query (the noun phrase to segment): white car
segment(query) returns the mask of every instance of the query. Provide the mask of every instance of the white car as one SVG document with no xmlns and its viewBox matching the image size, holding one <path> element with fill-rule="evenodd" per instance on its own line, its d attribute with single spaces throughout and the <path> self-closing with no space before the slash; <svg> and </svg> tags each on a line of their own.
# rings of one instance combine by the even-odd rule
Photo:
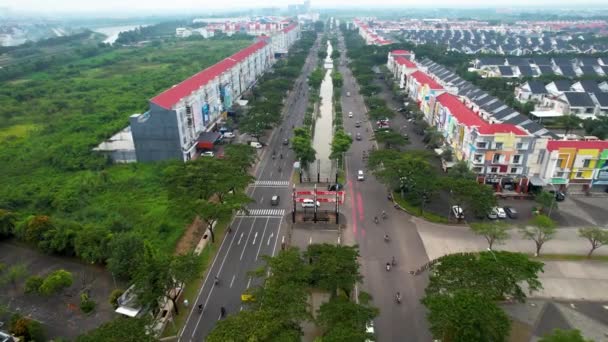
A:
<svg viewBox="0 0 608 342">
<path fill-rule="evenodd" d="M 501 207 L 495 207 L 491 210 L 495 212 L 497 217 L 503 219 L 507 217 L 505 210 Z"/>
<path fill-rule="evenodd" d="M 235 136 L 236 135 L 232 132 L 227 132 L 223 133 L 223 138 L 230 139 L 234 138 Z"/>
<path fill-rule="evenodd" d="M 215 157 L 214 152 L 210 151 L 206 151 L 201 153 L 201 157 Z"/>
<path fill-rule="evenodd" d="M 313 199 L 304 199 L 302 203 L 302 208 L 314 208 L 315 203 Z M 318 200 L 316 203 L 317 208 L 318 207 L 320 207 L 320 203 Z"/>
<path fill-rule="evenodd" d="M 357 180 L 362 181 L 365 179 L 364 174 L 362 170 L 358 170 L 357 176 Z"/>
<path fill-rule="evenodd" d="M 349 118 L 352 118 L 353 116 L 353 112 L 349 112 L 348 115 Z"/>
<path fill-rule="evenodd" d="M 454 216 L 458 219 L 464 219 L 464 214 L 463 210 L 460 206 L 456 205 L 452 206 L 452 212 Z"/>
</svg>

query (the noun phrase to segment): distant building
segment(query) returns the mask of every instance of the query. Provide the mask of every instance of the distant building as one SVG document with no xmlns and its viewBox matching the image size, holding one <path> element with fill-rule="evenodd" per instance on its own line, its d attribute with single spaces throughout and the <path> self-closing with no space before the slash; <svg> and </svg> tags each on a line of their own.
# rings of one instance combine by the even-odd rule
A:
<svg viewBox="0 0 608 342">
<path fill-rule="evenodd" d="M 183 38 L 184 38 L 188 37 L 192 35 L 192 31 L 190 29 L 181 27 L 180 28 L 176 28 L 176 37 Z"/>
</svg>

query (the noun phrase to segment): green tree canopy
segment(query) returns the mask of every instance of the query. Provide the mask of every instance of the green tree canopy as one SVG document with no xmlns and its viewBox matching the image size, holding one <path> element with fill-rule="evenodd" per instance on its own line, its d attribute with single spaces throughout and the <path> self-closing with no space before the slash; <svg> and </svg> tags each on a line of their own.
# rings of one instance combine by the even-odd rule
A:
<svg viewBox="0 0 608 342">
<path fill-rule="evenodd" d="M 480 235 L 484 237 L 488 243 L 490 250 L 495 243 L 499 243 L 505 240 L 509 237 L 508 231 L 510 228 L 510 226 L 503 222 L 497 221 L 492 222 L 477 222 L 470 225 L 471 229 L 475 234 Z"/>
<path fill-rule="evenodd" d="M 588 340 L 584 338 L 579 330 L 566 330 L 556 329 L 550 334 L 545 336 L 538 341 L 541 342 L 595 342 L 590 339 Z"/>
<path fill-rule="evenodd" d="M 310 244 L 304 255 L 312 265 L 311 278 L 312 284 L 332 292 L 335 296 L 338 290 L 343 290 L 348 296 L 356 283 L 362 279 L 362 277 L 359 272 L 359 265 L 357 259 L 359 255 L 357 246 L 347 246 L 327 244 Z"/>
<path fill-rule="evenodd" d="M 524 238 L 534 241 L 536 248 L 536 256 L 540 255 L 541 248 L 547 241 L 551 240 L 556 232 L 556 223 L 547 216 L 543 215 L 536 215 L 529 221 L 527 225 L 523 226 L 520 230 Z"/>
<path fill-rule="evenodd" d="M 101 341 L 106 342 L 154 342 L 158 340 L 148 333 L 148 325 L 151 323 L 149 319 L 145 318 L 132 318 L 120 317 L 103 324 L 97 328 L 77 337 L 76 342 L 97 342 Z"/>
</svg>

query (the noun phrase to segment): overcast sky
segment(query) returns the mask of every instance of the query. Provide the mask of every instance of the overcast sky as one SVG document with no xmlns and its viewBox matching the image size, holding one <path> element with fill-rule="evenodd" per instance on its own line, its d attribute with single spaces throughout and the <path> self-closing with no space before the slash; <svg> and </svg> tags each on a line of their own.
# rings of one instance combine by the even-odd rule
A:
<svg viewBox="0 0 608 342">
<path fill-rule="evenodd" d="M 176 11 L 188 9 L 236 10 L 240 8 L 267 7 L 282 7 L 301 1 L 273 0 L 227 0 L 221 1 L 213 0 L 171 0 L 167 1 L 149 0 L 0 0 L 0 7 L 7 7 L 15 11 L 29 11 L 53 13 L 60 12 L 76 12 L 117 11 L 125 10 L 130 12 L 139 10 L 144 11 L 165 10 Z M 431 1 L 405 0 L 331 0 L 316 1 L 312 0 L 312 7 L 339 7 L 343 8 L 354 7 L 483 7 L 538 7 L 543 6 L 560 7 L 577 7 L 583 9 L 587 5 L 608 7 L 608 0 L 584 0 L 580 1 L 552 0 L 471 0 L 435 0 Z"/>
</svg>

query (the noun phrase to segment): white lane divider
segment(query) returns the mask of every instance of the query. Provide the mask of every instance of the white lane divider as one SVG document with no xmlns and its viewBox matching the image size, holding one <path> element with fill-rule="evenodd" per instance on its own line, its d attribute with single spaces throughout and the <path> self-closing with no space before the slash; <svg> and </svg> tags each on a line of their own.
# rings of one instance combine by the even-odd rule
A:
<svg viewBox="0 0 608 342">
<path fill-rule="evenodd" d="M 231 289 L 235 280 L 236 275 L 233 275 L 230 285 L 230 287 Z"/>
<path fill-rule="evenodd" d="M 242 231 L 241 234 L 237 243 L 237 245 L 240 245 L 242 238 L 244 234 Z"/>
<path fill-rule="evenodd" d="M 267 244 L 268 247 L 269 245 L 271 240 L 274 235 L 274 233 L 271 233 L 271 234 L 268 239 Z"/>
<path fill-rule="evenodd" d="M 258 232 L 255 232 L 254 238 L 252 242 L 252 245 L 256 245 L 255 244 L 257 238 Z"/>
<path fill-rule="evenodd" d="M 250 286 L 252 278 L 250 277 L 249 277 L 246 288 L 248 289 Z"/>
</svg>

